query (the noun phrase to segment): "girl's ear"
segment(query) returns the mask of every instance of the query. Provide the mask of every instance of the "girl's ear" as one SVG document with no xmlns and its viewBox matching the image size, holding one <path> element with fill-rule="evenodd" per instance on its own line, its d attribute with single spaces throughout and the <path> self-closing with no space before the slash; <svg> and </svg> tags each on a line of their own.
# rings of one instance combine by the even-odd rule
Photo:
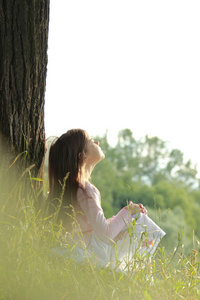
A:
<svg viewBox="0 0 200 300">
<path fill-rule="evenodd" d="M 83 151 L 81 154 L 81 151 L 78 155 L 79 161 L 79 163 L 83 163 L 87 157 L 86 153 Z"/>
</svg>

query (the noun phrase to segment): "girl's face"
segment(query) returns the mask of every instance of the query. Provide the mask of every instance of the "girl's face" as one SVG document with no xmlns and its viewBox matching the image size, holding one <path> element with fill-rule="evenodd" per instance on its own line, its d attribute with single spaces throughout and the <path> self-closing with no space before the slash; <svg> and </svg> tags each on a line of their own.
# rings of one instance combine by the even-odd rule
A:
<svg viewBox="0 0 200 300">
<path fill-rule="evenodd" d="M 86 146 L 86 150 L 87 150 L 86 154 L 86 158 L 85 160 L 86 164 L 91 165 L 95 165 L 101 160 L 105 157 L 105 156 L 100 146 L 98 141 L 94 141 L 92 137 L 91 139 L 89 136 Z"/>
</svg>

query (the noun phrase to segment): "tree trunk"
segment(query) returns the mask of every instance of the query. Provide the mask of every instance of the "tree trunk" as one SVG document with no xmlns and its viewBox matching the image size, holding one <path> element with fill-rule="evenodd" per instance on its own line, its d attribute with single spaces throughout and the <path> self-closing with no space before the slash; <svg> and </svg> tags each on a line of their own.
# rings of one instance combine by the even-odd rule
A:
<svg viewBox="0 0 200 300">
<path fill-rule="evenodd" d="M 32 171 L 36 177 L 42 163 L 45 151 L 44 112 L 44 99 L 46 82 L 47 64 L 48 27 L 49 21 L 49 0 L 1 0 L 0 3 L 0 154 L 2 159 L 3 147 L 7 154 L 11 154 L 12 160 L 20 154 L 24 153 L 26 158 L 25 166 L 36 164 Z"/>
</svg>

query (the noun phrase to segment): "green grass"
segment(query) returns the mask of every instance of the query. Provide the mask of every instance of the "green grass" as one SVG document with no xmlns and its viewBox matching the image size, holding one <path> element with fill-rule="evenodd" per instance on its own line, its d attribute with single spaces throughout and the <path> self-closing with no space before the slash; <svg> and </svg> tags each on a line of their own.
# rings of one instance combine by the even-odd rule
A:
<svg viewBox="0 0 200 300">
<path fill-rule="evenodd" d="M 191 250 L 191 257 L 185 257 L 181 240 L 181 234 L 177 240 L 177 247 L 171 254 L 167 254 L 164 248 L 158 248 L 156 254 L 152 257 L 151 264 L 146 265 L 135 270 L 134 274 L 118 272 L 108 268 L 101 268 L 88 261 L 82 264 L 78 263 L 68 256 L 61 256 L 54 254 L 51 250 L 54 246 L 59 246 L 64 230 L 61 224 L 58 225 L 48 217 L 45 217 L 44 209 L 36 210 L 34 205 L 37 195 L 34 193 L 26 197 L 22 196 L 22 187 L 19 182 L 6 198 L 7 200 L 1 204 L 0 223 L 0 299 L 13 300 L 52 300 L 79 299 L 147 299 L 200 299 L 199 284 L 200 284 L 199 263 L 197 253 L 195 249 Z M 69 254 L 71 250 L 69 247 Z"/>
</svg>

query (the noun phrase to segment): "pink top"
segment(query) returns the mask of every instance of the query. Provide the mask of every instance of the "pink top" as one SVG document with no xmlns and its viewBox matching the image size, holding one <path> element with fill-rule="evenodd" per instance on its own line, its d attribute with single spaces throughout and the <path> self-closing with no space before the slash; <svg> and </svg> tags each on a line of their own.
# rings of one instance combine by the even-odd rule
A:
<svg viewBox="0 0 200 300">
<path fill-rule="evenodd" d="M 76 210 L 76 217 L 78 222 L 79 228 L 83 235 L 86 246 L 90 244 L 92 234 L 94 233 L 97 237 L 105 243 L 108 244 L 110 239 L 113 240 L 119 233 L 125 229 L 125 225 L 131 220 L 131 215 L 126 208 L 121 209 L 117 215 L 112 217 L 113 218 L 106 219 L 100 203 L 100 197 L 99 192 L 93 185 L 86 181 L 85 187 L 85 191 L 80 185 L 77 192 L 77 200 L 78 204 Z"/>
</svg>

